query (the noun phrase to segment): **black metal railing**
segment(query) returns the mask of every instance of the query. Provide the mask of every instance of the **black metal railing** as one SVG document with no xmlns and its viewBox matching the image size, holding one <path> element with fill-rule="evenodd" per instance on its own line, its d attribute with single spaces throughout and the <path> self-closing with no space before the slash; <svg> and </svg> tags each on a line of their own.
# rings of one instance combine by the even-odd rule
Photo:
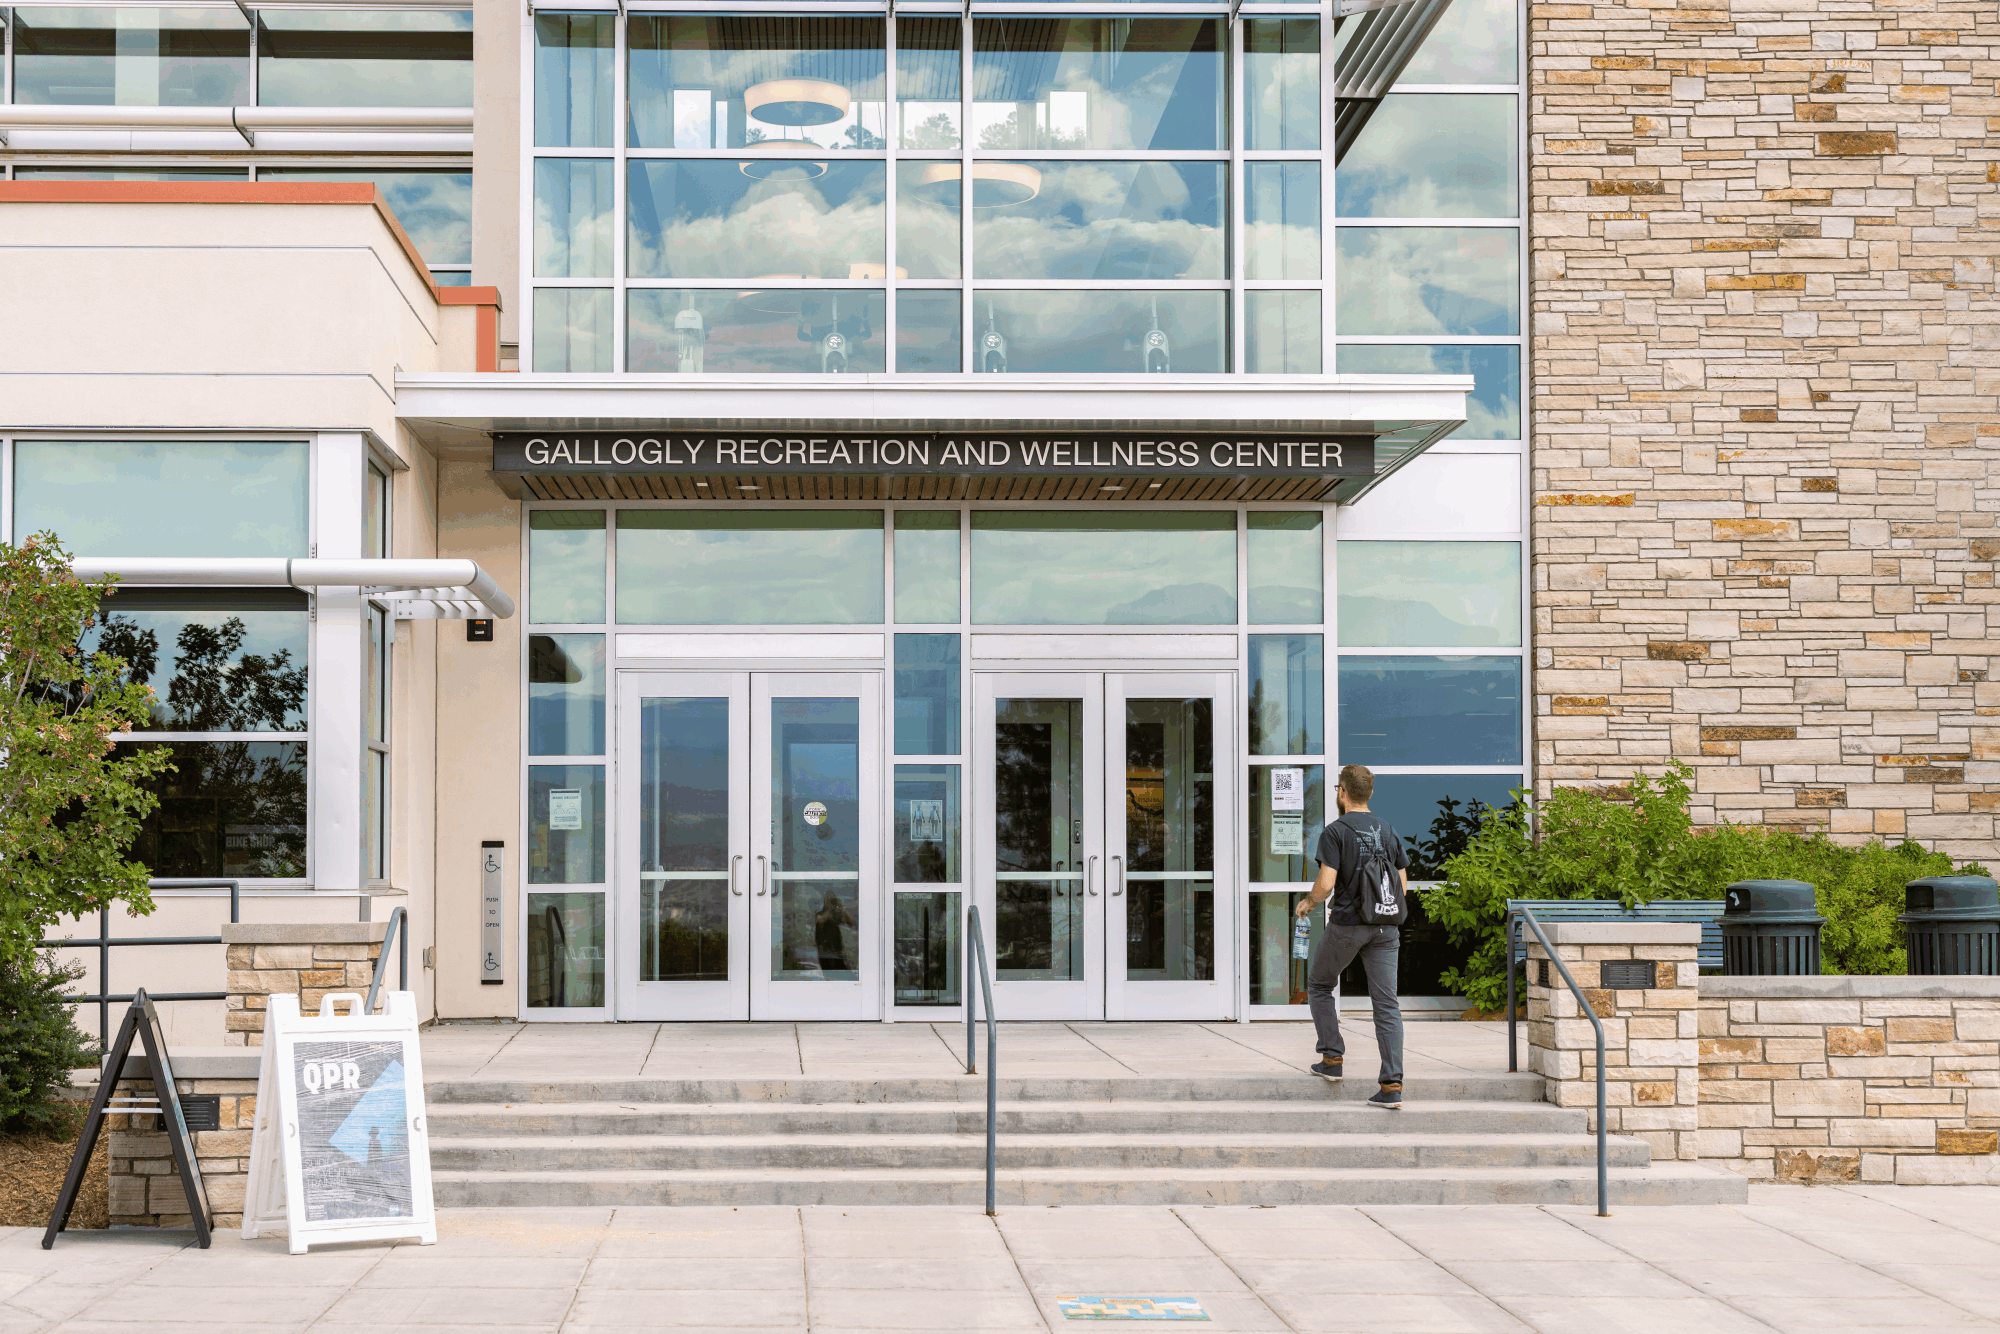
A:
<svg viewBox="0 0 2000 1334">
<path fill-rule="evenodd" d="M 408 938 L 407 915 L 404 907 L 398 906 L 392 910 L 387 922 L 385 933 L 362 1011 L 363 1014 L 373 1014 L 389 960 L 391 941 L 398 942 L 399 972 L 398 990 L 408 991 Z"/>
<path fill-rule="evenodd" d="M 1556 952 L 1532 910 L 1521 905 L 1509 911 L 1507 935 L 1507 996 L 1509 1072 L 1518 1071 L 1515 1023 L 1514 957 L 1518 922 L 1525 920 L 1556 970 L 1575 997 L 1584 1016 L 1589 1019 L 1595 1031 L 1596 1047 L 1596 1128 L 1598 1216 L 1609 1216 L 1608 1195 L 1606 1108 L 1605 1030 L 1591 1003 Z"/>
<path fill-rule="evenodd" d="M 99 910 L 99 937 L 39 941 L 39 948 L 97 948 L 99 955 L 97 978 L 100 994 L 68 996 L 65 1000 L 77 1004 L 96 1004 L 100 1012 L 100 1049 L 109 1049 L 109 1006 L 115 1002 L 131 1003 L 137 994 L 110 992 L 110 951 L 114 948 L 130 947 L 223 944 L 222 936 L 148 937 L 113 937 L 110 932 L 108 905 Z M 240 884 L 236 879 L 216 880 L 166 878 L 149 880 L 149 889 L 199 889 L 228 888 L 230 896 L 230 923 L 240 922 Z M 226 992 L 160 992 L 147 989 L 148 998 L 156 1002 L 226 1000 Z"/>
<path fill-rule="evenodd" d="M 997 1032 L 992 994 L 978 909 L 976 905 L 969 908 L 967 942 L 969 959 L 967 983 L 975 963 L 985 1006 L 988 1046 L 987 1066 L 986 1167 L 985 1213 L 996 1214 L 997 1077 L 996 1072 Z M 966 1073 L 976 1074 L 976 995 L 968 988 Z"/>
</svg>

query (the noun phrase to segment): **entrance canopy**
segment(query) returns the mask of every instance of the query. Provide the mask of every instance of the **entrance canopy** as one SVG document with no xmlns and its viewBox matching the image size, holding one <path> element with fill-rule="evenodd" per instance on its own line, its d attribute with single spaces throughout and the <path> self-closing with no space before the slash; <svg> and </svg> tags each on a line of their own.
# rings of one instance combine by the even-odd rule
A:
<svg viewBox="0 0 2000 1334">
<path fill-rule="evenodd" d="M 1082 384 L 1068 378 L 961 376 L 927 383 L 906 378 L 850 376 L 634 381 L 634 377 L 405 375 L 398 380 L 398 413 L 412 432 L 449 455 L 490 457 L 494 475 L 517 498 L 717 501 L 830 500 L 1329 501 L 1348 505 L 1464 421 L 1470 376 L 1331 376 L 1310 381 L 1135 378 Z"/>
</svg>

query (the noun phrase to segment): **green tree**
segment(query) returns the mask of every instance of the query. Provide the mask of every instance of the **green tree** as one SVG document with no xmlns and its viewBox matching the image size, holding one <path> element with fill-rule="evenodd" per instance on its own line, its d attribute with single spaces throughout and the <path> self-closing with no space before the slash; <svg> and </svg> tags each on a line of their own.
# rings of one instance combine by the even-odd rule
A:
<svg viewBox="0 0 2000 1334">
<path fill-rule="evenodd" d="M 71 572 L 67 554 L 53 534 L 42 532 L 16 545 L 0 544 L 0 961 L 25 961 L 46 929 L 63 918 L 80 916 L 122 900 L 136 916 L 152 911 L 147 868 L 126 853 L 157 799 L 142 785 L 170 764 L 164 750 L 115 758 L 113 736 L 148 721 L 151 689 L 124 679 L 122 661 L 103 653 L 84 655 L 77 646 L 110 582 L 86 583 Z"/>
</svg>

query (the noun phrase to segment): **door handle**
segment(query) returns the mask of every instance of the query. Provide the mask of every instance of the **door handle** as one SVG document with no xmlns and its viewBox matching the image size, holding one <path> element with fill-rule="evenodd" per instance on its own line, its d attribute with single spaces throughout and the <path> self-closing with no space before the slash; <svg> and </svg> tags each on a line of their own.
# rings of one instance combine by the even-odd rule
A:
<svg viewBox="0 0 2000 1334">
<path fill-rule="evenodd" d="M 1089 896 L 1098 896 L 1098 891 L 1094 885 L 1094 869 L 1098 856 L 1093 854 L 1086 859 L 1086 889 Z"/>
<path fill-rule="evenodd" d="M 1124 872 L 1123 859 L 1121 855 L 1113 854 L 1111 860 L 1118 864 L 1116 881 L 1113 888 L 1109 890 L 1111 896 L 1120 896 L 1124 891 Z"/>
<path fill-rule="evenodd" d="M 762 855 L 757 855 L 760 871 L 760 885 L 756 895 L 762 897 L 768 893 L 769 885 L 768 859 Z"/>
<path fill-rule="evenodd" d="M 736 896 L 743 896 L 743 890 L 738 887 L 736 872 L 737 864 L 744 859 L 744 854 L 737 854 L 731 857 L 728 875 L 729 879 L 730 892 Z"/>
</svg>

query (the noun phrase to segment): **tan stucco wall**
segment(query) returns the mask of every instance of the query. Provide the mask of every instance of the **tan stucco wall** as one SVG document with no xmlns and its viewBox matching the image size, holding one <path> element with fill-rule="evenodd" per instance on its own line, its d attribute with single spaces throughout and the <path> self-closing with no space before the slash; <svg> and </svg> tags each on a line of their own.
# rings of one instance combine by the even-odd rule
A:
<svg viewBox="0 0 2000 1334">
<path fill-rule="evenodd" d="M 362 204 L 37 203 L 0 201 L 0 287 L 11 310 L 35 312 L 33 319 L 0 320 L 0 364 L 7 372 L 0 408 L 0 432 L 12 428 L 371 429 L 385 442 L 396 442 L 394 390 L 396 371 L 471 370 L 476 309 L 441 306 L 379 211 Z"/>
<path fill-rule="evenodd" d="M 520 253 L 521 52 L 524 19 L 521 9 L 505 0 L 474 0 L 477 74 L 474 91 L 472 259 L 474 284 L 496 286 L 502 292 L 501 341 L 517 343 L 522 315 L 519 286 Z"/>
<path fill-rule="evenodd" d="M 443 623 L 437 648 L 436 901 L 438 1015 L 442 1018 L 516 1015 L 520 962 L 516 925 L 523 851 L 519 840 L 522 614 L 496 622 L 493 643 L 467 643 L 462 623 Z M 486 462 L 444 461 L 439 468 L 439 557 L 474 559 L 506 589 L 521 590 L 520 506 L 496 487 Z M 483 839 L 506 842 L 505 969 L 503 986 L 480 985 L 478 856 Z"/>
</svg>

